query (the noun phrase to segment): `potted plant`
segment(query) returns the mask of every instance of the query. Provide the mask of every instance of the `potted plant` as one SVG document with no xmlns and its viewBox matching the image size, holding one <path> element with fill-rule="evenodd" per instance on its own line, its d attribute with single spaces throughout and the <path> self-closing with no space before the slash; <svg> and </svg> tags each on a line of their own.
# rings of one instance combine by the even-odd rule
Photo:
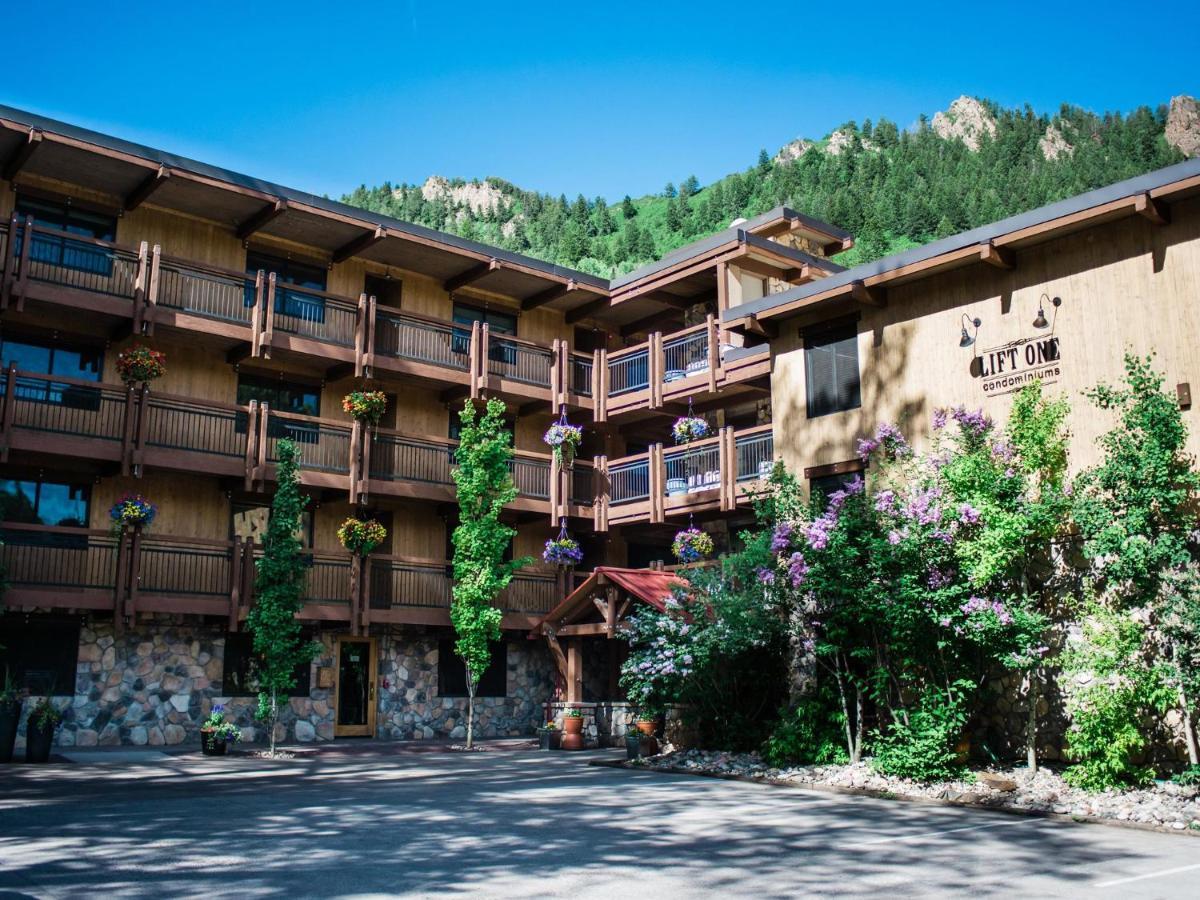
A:
<svg viewBox="0 0 1200 900">
<path fill-rule="evenodd" d="M 548 564 L 568 568 L 579 564 L 583 558 L 583 553 L 577 541 L 566 535 L 545 541 L 543 560 Z"/>
<path fill-rule="evenodd" d="M 583 715 L 580 709 L 572 707 L 564 711 L 563 730 L 563 736 L 561 742 L 561 749 L 571 751 L 584 749 L 582 730 L 583 726 Z"/>
<path fill-rule="evenodd" d="M 11 680 L 6 669 L 4 689 L 0 692 L 0 762 L 11 762 L 13 756 L 16 737 L 18 731 L 23 702 L 19 692 Z"/>
<path fill-rule="evenodd" d="M 62 713 L 53 706 L 49 697 L 44 697 L 35 704 L 30 713 L 26 723 L 26 762 L 35 763 L 46 763 L 49 758 L 55 732 L 62 719 Z"/>
<path fill-rule="evenodd" d="M 659 747 L 656 735 L 658 728 L 657 717 L 651 710 L 642 710 L 638 716 L 636 721 L 634 734 L 638 741 L 638 751 L 640 756 L 652 756 L 658 753 Z"/>
<path fill-rule="evenodd" d="M 640 758 L 640 748 L 642 737 L 641 733 L 635 729 L 631 729 L 626 732 L 625 737 L 627 760 L 634 760 Z"/>
<path fill-rule="evenodd" d="M 702 418 L 691 414 L 677 419 L 672 427 L 672 434 L 676 444 L 684 444 L 703 439 L 709 436 L 710 430 L 708 423 Z"/>
<path fill-rule="evenodd" d="M 165 354 L 142 345 L 138 344 L 120 352 L 117 357 L 116 366 L 120 378 L 127 385 L 146 383 L 161 377 L 166 373 Z"/>
<path fill-rule="evenodd" d="M 122 496 L 110 510 L 110 518 L 113 523 L 114 532 L 120 533 L 126 526 L 148 528 L 156 517 L 157 507 L 139 493 L 129 492 Z"/>
<path fill-rule="evenodd" d="M 689 563 L 696 562 L 711 555 L 714 550 L 714 544 L 711 536 L 695 527 L 690 527 L 677 533 L 672 546 L 672 550 L 677 559 L 682 563 Z"/>
<path fill-rule="evenodd" d="M 387 397 L 382 391 L 354 391 L 344 397 L 342 403 L 343 410 L 358 420 L 374 426 L 378 425 L 387 409 Z"/>
<path fill-rule="evenodd" d="M 539 742 L 540 750 L 545 751 L 558 750 L 561 743 L 561 733 L 557 727 L 555 722 L 549 721 L 542 727 L 538 729 Z"/>
<path fill-rule="evenodd" d="M 544 442 L 551 447 L 554 457 L 562 468 L 572 468 L 575 459 L 577 450 L 583 438 L 583 431 L 582 427 L 568 423 L 564 417 L 550 426 L 544 436 Z"/>
<path fill-rule="evenodd" d="M 337 531 L 337 536 L 343 547 L 352 553 L 365 557 L 376 548 L 384 543 L 387 537 L 387 529 L 375 519 L 361 520 L 354 517 L 350 517 L 344 521 Z"/>
<path fill-rule="evenodd" d="M 241 741 L 241 730 L 235 725 L 225 720 L 224 709 L 223 705 L 215 705 L 212 709 L 209 716 L 202 724 L 200 730 L 202 751 L 205 756 L 225 756 L 229 744 Z"/>
</svg>

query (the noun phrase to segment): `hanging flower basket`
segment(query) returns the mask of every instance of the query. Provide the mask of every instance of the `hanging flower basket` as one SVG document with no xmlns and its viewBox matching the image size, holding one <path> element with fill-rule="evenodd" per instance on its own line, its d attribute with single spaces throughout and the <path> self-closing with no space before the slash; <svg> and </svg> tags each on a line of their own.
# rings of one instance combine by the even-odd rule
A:
<svg viewBox="0 0 1200 900">
<path fill-rule="evenodd" d="M 682 563 L 689 563 L 696 562 L 711 555 L 714 550 L 714 544 L 711 536 L 697 528 L 691 527 L 677 533 L 672 546 L 672 550 L 676 558 Z"/>
<path fill-rule="evenodd" d="M 343 410 L 358 420 L 373 425 L 378 425 L 387 408 L 387 397 L 382 391 L 356 391 L 344 396 L 342 403 Z"/>
<path fill-rule="evenodd" d="M 710 433 L 709 426 L 705 419 L 695 416 L 687 416 L 677 419 L 672 428 L 672 433 L 676 444 L 685 444 L 708 437 Z"/>
<path fill-rule="evenodd" d="M 339 540 L 345 549 L 353 553 L 364 557 L 383 544 L 387 537 L 387 529 L 375 519 L 363 520 L 352 517 L 345 520 L 339 528 L 337 534 Z"/>
<path fill-rule="evenodd" d="M 165 361 L 166 357 L 164 353 L 142 345 L 135 345 L 118 353 L 116 365 L 119 376 L 123 382 L 129 385 L 148 382 L 161 377 L 166 373 Z"/>
<path fill-rule="evenodd" d="M 157 511 L 157 507 L 141 495 L 136 493 L 127 493 L 118 500 L 110 509 L 110 518 L 113 523 L 114 531 L 121 532 L 126 526 L 148 528 L 155 518 Z"/>
<path fill-rule="evenodd" d="M 581 426 L 569 424 L 564 419 L 551 425 L 544 436 L 544 442 L 551 447 L 554 456 L 561 467 L 568 468 L 573 464 L 578 447 L 582 440 L 583 430 Z"/>
<path fill-rule="evenodd" d="M 561 537 L 546 541 L 542 559 L 548 564 L 568 568 L 579 564 L 583 558 L 583 553 L 577 541 L 569 537 Z"/>
</svg>

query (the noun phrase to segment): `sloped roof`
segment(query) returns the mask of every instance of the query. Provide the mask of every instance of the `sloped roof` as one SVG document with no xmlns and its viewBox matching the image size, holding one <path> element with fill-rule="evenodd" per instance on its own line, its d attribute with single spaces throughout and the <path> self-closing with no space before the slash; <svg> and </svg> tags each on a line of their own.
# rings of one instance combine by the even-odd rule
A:
<svg viewBox="0 0 1200 900">
<path fill-rule="evenodd" d="M 590 601 L 596 590 L 608 583 L 614 584 L 632 596 L 660 611 L 666 611 L 666 601 L 671 595 L 674 588 L 683 586 L 683 582 L 672 572 L 660 570 L 599 566 L 573 591 L 540 620 L 534 631 L 539 631 L 545 623 L 552 621 L 561 623 L 591 607 Z"/>
</svg>

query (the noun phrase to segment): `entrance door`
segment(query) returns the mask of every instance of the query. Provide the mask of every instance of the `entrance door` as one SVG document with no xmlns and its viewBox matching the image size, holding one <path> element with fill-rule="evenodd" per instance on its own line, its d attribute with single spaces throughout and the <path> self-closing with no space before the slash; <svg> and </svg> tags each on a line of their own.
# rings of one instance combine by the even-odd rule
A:
<svg viewBox="0 0 1200 900">
<path fill-rule="evenodd" d="M 338 638 L 335 689 L 335 736 L 373 736 L 375 731 L 376 713 L 376 674 L 377 664 L 375 639 L 343 636 Z"/>
</svg>

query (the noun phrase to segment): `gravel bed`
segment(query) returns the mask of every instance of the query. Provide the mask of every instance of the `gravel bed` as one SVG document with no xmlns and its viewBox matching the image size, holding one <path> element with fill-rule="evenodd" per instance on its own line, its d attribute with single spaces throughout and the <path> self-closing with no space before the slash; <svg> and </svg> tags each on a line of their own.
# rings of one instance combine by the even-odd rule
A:
<svg viewBox="0 0 1200 900">
<path fill-rule="evenodd" d="M 1150 788 L 1092 793 L 1068 785 L 1057 771 L 1044 767 L 1032 774 L 1025 767 L 1009 768 L 999 767 L 975 770 L 973 779 L 928 783 L 879 774 L 866 763 L 853 765 L 803 766 L 778 768 L 767 765 L 757 753 L 735 753 L 712 751 L 684 750 L 641 759 L 626 765 L 656 769 L 688 771 L 714 775 L 732 775 L 800 786 L 808 785 L 856 790 L 913 799 L 941 800 L 996 808 L 1024 810 L 1147 825 L 1200 835 L 1200 788 L 1160 781 Z"/>
</svg>

